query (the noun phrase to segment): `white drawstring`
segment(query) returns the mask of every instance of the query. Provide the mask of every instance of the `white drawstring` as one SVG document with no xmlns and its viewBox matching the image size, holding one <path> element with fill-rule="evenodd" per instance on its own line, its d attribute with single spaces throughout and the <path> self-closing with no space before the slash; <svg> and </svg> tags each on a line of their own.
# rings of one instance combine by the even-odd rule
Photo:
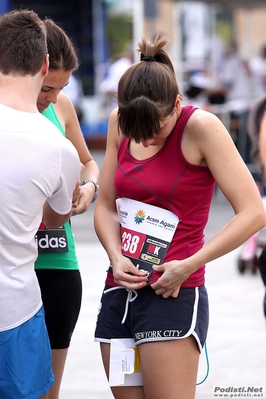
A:
<svg viewBox="0 0 266 399">
<path fill-rule="evenodd" d="M 123 323 L 125 322 L 128 312 L 129 303 L 134 301 L 137 298 L 138 294 L 136 290 L 129 290 L 124 287 L 120 286 L 115 286 L 103 291 L 104 295 L 105 294 L 114 290 L 119 289 L 126 289 L 128 293 L 126 301 L 124 314 L 123 318 L 121 322 L 121 324 L 125 324 Z M 134 296 L 133 298 L 133 294 L 134 292 Z"/>
</svg>

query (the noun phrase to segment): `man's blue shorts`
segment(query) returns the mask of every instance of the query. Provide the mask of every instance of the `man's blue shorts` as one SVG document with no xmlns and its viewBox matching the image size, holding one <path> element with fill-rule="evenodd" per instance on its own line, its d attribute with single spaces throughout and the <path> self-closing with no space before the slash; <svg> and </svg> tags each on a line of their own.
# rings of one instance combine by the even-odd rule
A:
<svg viewBox="0 0 266 399">
<path fill-rule="evenodd" d="M 0 399 L 36 399 L 42 396 L 49 390 L 53 383 L 54 379 L 51 367 L 51 352 L 49 340 L 44 320 L 44 310 L 43 307 L 31 318 L 20 326 L 6 331 L 0 332 Z"/>
<path fill-rule="evenodd" d="M 137 345 L 147 342 L 173 340 L 185 338 L 191 335 L 195 337 L 199 350 L 201 352 L 207 335 L 209 317 L 208 298 L 207 291 L 204 285 L 194 288 L 181 288 L 177 298 L 170 297 L 166 299 L 160 295 L 156 295 L 153 289 L 149 286 L 136 291 L 129 291 L 122 287 L 111 287 L 106 285 L 101 300 L 95 334 L 95 341 L 109 343 L 115 338 L 134 338 Z"/>
</svg>

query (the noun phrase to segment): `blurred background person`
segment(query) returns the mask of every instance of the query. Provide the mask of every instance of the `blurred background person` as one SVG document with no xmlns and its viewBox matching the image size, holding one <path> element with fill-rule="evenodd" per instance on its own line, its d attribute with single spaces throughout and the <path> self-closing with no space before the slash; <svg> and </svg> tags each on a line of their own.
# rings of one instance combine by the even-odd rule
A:
<svg viewBox="0 0 266 399">
<path fill-rule="evenodd" d="M 253 96 L 252 97 L 252 93 L 251 74 L 246 61 L 242 59 L 238 51 L 237 43 L 232 40 L 227 46 L 225 51 L 223 65 L 220 77 L 222 86 L 221 91 L 224 93 L 226 102 L 229 103 L 230 112 L 238 114 L 244 112 L 245 112 L 249 109 L 250 105 L 250 100 Z"/>
<path fill-rule="evenodd" d="M 240 56 L 236 41 L 232 41 L 227 44 L 221 75 L 221 81 L 230 117 L 230 133 L 243 159 L 248 162 L 249 155 L 247 125 L 247 121 L 250 105 L 254 97 L 253 94 L 251 78 L 251 73 L 248 67 L 248 63 Z"/>
<path fill-rule="evenodd" d="M 119 58 L 112 63 L 107 70 L 106 76 L 100 85 L 100 91 L 103 95 L 103 119 L 108 119 L 110 114 L 113 110 L 113 109 L 117 107 L 117 101 L 116 97 L 117 95 L 118 85 L 120 78 L 125 71 L 132 65 L 133 61 L 133 50 L 131 45 L 128 45 L 122 53 L 120 58 Z"/>
<path fill-rule="evenodd" d="M 82 84 L 79 78 L 77 77 L 72 73 L 70 76 L 68 84 L 63 88 L 63 92 L 67 94 L 71 101 L 75 109 L 79 122 L 82 122 L 83 114 L 82 100 L 84 96 Z"/>
<path fill-rule="evenodd" d="M 229 115 L 229 126 L 230 133 L 241 155 L 245 162 L 249 162 L 249 146 L 247 130 L 247 120 L 251 103 L 254 99 L 251 76 L 251 72 L 247 61 L 240 56 L 237 44 L 235 41 L 230 41 L 225 48 L 225 51 L 219 78 L 220 83 L 218 88 L 212 92 L 209 92 L 210 98 L 220 98 L 222 102 L 226 103 L 227 111 Z"/>
<path fill-rule="evenodd" d="M 261 47 L 260 53 L 258 56 L 251 58 L 249 62 L 249 66 L 251 73 L 252 84 L 255 98 L 258 97 L 263 96 L 266 92 L 266 44 Z"/>
<path fill-rule="evenodd" d="M 266 195 L 265 197 L 266 189 L 266 92 L 263 96 L 258 98 L 251 108 L 248 120 L 248 130 L 251 140 L 251 148 L 250 157 L 252 162 L 254 179 L 256 180 L 262 196 L 264 205 L 266 209 Z M 255 260 L 255 266 L 259 268 L 260 274 L 265 287 L 266 289 L 266 253 L 265 236 L 263 242 L 257 233 L 253 238 L 253 254 L 251 254 Z M 266 290 L 265 292 L 263 302 L 263 307 L 265 318 L 266 316 Z M 243 259 L 243 253 L 248 246 L 248 242 L 242 251 L 241 256 Z M 262 252 L 258 256 L 258 250 L 262 248 Z"/>
</svg>

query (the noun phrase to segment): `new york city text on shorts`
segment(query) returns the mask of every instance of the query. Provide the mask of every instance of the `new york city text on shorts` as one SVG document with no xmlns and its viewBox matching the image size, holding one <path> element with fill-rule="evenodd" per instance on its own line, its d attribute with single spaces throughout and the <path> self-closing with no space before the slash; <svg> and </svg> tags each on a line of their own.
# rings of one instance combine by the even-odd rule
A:
<svg viewBox="0 0 266 399">
<path fill-rule="evenodd" d="M 138 340 L 150 338 L 163 338 L 167 337 L 168 338 L 172 337 L 173 338 L 180 337 L 182 333 L 182 330 L 163 330 L 165 331 L 159 330 L 151 331 L 139 332 L 135 333 L 135 338 Z"/>
</svg>

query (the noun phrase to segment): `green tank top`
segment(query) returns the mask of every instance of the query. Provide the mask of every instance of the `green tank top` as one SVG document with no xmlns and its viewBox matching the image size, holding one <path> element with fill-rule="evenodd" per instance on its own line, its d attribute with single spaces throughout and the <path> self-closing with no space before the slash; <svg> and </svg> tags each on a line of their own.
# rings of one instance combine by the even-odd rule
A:
<svg viewBox="0 0 266 399">
<path fill-rule="evenodd" d="M 75 270 L 79 269 L 78 261 L 76 253 L 74 238 L 70 222 L 70 221 L 57 229 L 48 229 L 42 223 L 35 237 L 36 242 L 38 246 L 38 257 L 35 263 L 35 269 L 54 269 Z M 52 104 L 50 104 L 48 108 L 44 110 L 42 114 L 58 127 L 58 128 L 65 137 L 65 132 L 57 116 Z"/>
</svg>

